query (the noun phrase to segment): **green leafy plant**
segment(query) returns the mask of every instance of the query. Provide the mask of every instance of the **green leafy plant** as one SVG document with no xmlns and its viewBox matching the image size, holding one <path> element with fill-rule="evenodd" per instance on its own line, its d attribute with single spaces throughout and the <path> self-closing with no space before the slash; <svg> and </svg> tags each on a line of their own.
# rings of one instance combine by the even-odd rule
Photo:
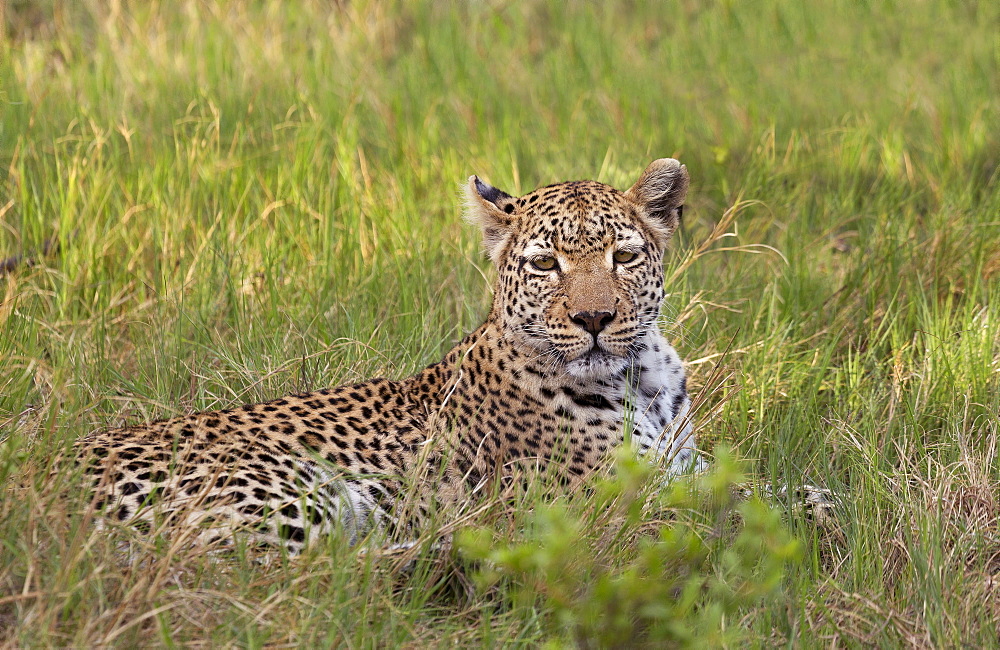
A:
<svg viewBox="0 0 1000 650">
<path fill-rule="evenodd" d="M 776 512 L 758 500 L 736 502 L 734 486 L 742 477 L 736 457 L 723 449 L 711 471 L 696 478 L 677 480 L 658 495 L 645 487 L 658 482 L 654 468 L 624 450 L 616 459 L 614 475 L 598 483 L 593 492 L 574 499 L 537 503 L 533 509 L 519 509 L 506 535 L 488 527 L 468 528 L 457 535 L 457 546 L 464 556 L 482 563 L 476 577 L 480 589 L 502 588 L 513 608 L 533 608 L 548 612 L 547 631 L 553 638 L 584 646 L 624 646 L 640 641 L 716 646 L 737 640 L 745 631 L 736 623 L 743 612 L 777 596 L 787 568 L 801 557 L 800 543 L 792 537 Z"/>
</svg>

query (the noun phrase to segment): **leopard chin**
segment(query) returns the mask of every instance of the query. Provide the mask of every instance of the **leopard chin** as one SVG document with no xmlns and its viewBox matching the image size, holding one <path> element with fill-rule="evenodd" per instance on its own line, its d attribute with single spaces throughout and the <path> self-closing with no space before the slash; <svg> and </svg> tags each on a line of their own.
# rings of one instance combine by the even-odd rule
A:
<svg viewBox="0 0 1000 650">
<path fill-rule="evenodd" d="M 594 348 L 589 351 L 567 363 L 566 370 L 570 375 L 579 379 L 590 380 L 608 378 L 620 373 L 626 368 L 628 361 L 625 357 L 619 356 L 598 348 Z"/>
</svg>

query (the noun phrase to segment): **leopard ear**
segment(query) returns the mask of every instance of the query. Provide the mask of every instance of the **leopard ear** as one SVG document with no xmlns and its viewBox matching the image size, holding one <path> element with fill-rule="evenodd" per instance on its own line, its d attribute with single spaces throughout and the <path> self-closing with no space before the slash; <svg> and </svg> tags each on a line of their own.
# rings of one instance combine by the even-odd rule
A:
<svg viewBox="0 0 1000 650">
<path fill-rule="evenodd" d="M 680 224 L 683 205 L 689 185 L 689 177 L 686 167 L 674 159 L 664 158 L 651 162 L 638 180 L 625 194 L 632 202 L 641 207 L 648 222 L 661 236 L 663 246 Z"/>
<path fill-rule="evenodd" d="M 469 179 L 466 189 L 466 220 L 479 226 L 482 232 L 484 248 L 495 264 L 511 233 L 512 215 L 516 207 L 514 197 L 480 180 L 477 176 L 473 175 Z"/>
</svg>

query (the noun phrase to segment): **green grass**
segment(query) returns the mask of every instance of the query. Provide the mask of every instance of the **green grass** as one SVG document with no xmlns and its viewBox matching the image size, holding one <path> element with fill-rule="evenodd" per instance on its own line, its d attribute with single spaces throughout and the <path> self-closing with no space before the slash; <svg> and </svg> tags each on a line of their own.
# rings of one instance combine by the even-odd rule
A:
<svg viewBox="0 0 1000 650">
<path fill-rule="evenodd" d="M 693 180 L 683 228 L 668 264 L 671 337 L 690 367 L 704 446 L 733 445 L 762 481 L 822 484 L 847 496 L 837 531 L 820 530 L 794 516 L 787 523 L 803 547 L 801 563 L 788 563 L 778 591 L 761 601 L 740 601 L 716 622 L 754 645 L 996 645 L 1000 627 L 1000 115 L 1000 6 L 990 2 L 466 2 L 302 2 L 61 3 L 8 0 L 0 73 L 0 257 L 25 253 L 39 258 L 0 279 L 0 579 L 0 644 L 28 645 L 521 644 L 576 640 L 563 614 L 593 610 L 523 597 L 516 578 L 481 588 L 463 559 L 445 561 L 426 548 L 415 572 L 402 578 L 357 551 L 333 545 L 301 559 L 219 563 L 162 547 L 141 567 L 116 564 L 114 546 L 75 511 L 73 477 L 46 478 L 47 467 L 67 442 L 98 427 L 232 405 L 377 375 L 401 377 L 431 362 L 486 315 L 491 274 L 473 231 L 460 220 L 459 184 L 473 172 L 514 193 L 573 178 L 593 178 L 625 188 L 653 157 L 674 156 L 687 164 Z M 610 554 L 597 533 L 585 535 L 575 562 L 611 574 L 643 555 L 643 535 L 629 533 Z M 647 508 L 636 530 L 656 526 L 656 508 Z M 501 528 L 511 545 L 529 527 Z M 705 571 L 724 571 L 719 548 Z M 58 242 L 58 253 L 38 256 L 47 241 Z M 569 509 L 588 518 L 585 502 Z"/>
</svg>

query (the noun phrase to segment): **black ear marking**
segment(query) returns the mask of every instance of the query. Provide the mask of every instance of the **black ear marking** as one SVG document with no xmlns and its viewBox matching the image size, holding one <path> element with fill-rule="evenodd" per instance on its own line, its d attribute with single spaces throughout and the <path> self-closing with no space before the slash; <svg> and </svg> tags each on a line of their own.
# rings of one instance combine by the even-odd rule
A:
<svg viewBox="0 0 1000 650">
<path fill-rule="evenodd" d="M 480 180 L 476 175 L 470 176 L 466 188 L 467 206 L 466 217 L 469 221 L 478 225 L 483 235 L 484 247 L 496 264 L 503 249 L 503 244 L 510 238 L 513 216 L 517 206 L 515 197 Z"/>
<path fill-rule="evenodd" d="M 682 204 L 676 208 L 677 212 L 678 221 L 681 221 L 683 217 L 684 205 Z"/>
<path fill-rule="evenodd" d="M 475 182 L 476 189 L 479 195 L 485 200 L 499 207 L 499 203 L 498 202 L 504 199 L 512 199 L 513 197 L 505 192 L 497 188 L 482 182 L 477 176 Z"/>
</svg>

